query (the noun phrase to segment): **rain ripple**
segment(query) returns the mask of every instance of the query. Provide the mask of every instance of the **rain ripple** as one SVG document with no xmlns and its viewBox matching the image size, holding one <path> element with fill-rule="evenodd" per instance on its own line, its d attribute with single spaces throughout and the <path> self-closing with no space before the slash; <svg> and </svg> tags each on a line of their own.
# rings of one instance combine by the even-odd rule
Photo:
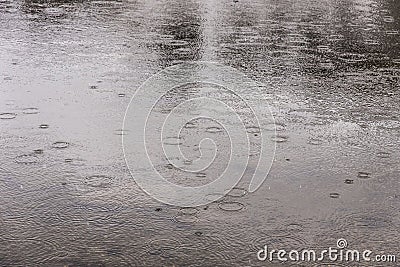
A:
<svg viewBox="0 0 400 267">
<path fill-rule="evenodd" d="M 60 141 L 56 141 L 58 142 L 54 142 L 52 145 L 53 148 L 58 149 L 64 149 L 69 147 L 69 143 L 68 142 Z"/>
<path fill-rule="evenodd" d="M 37 108 L 31 107 L 33 108 L 26 108 L 22 110 L 23 114 L 32 115 L 37 114 L 39 113 L 39 109 Z"/>
<path fill-rule="evenodd" d="M 17 115 L 16 113 L 0 113 L 0 119 L 5 120 L 9 120 L 14 119 L 18 116 Z"/>
<path fill-rule="evenodd" d="M 244 209 L 245 207 L 245 205 L 239 202 L 235 201 L 225 201 L 218 204 L 219 209 L 224 210 L 222 211 L 235 212 L 240 211 Z"/>
<path fill-rule="evenodd" d="M 39 162 L 39 157 L 35 154 L 25 154 L 23 155 L 18 156 L 15 158 L 15 162 L 18 164 L 34 164 Z"/>
</svg>

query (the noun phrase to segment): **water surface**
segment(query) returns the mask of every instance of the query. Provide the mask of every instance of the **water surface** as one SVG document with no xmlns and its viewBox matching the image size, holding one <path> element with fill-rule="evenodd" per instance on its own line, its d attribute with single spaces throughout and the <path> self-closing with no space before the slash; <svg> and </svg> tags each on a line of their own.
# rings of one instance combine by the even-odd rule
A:
<svg viewBox="0 0 400 267">
<path fill-rule="evenodd" d="M 0 0 L 0 158 L 0 266 L 266 266 L 266 262 L 257 262 L 256 252 L 266 244 L 276 248 L 324 248 L 335 245 L 338 238 L 346 238 L 352 248 L 367 248 L 373 251 L 395 254 L 399 251 L 400 201 L 399 189 L 400 115 L 399 79 L 400 69 L 400 2 L 396 0 L 210 1 L 130 1 L 98 0 L 44 1 Z M 121 129 L 124 112 L 134 92 L 147 78 L 168 66 L 198 60 L 218 62 L 235 68 L 264 85 L 264 89 L 256 92 L 248 90 L 243 94 L 261 99 L 272 108 L 277 124 L 278 135 L 269 137 L 268 141 L 277 143 L 276 158 L 268 179 L 256 193 L 246 194 L 246 180 L 221 200 L 204 207 L 186 210 L 161 204 L 143 193 L 131 177 L 125 164 L 121 144 L 121 136 L 135 134 Z M 227 159 L 224 155 L 224 134 L 216 124 L 198 120 L 187 127 L 185 143 L 190 153 L 195 153 L 198 133 L 216 136 L 222 147 L 216 166 L 196 175 L 180 179 L 174 168 L 161 161 L 157 168 L 177 183 L 192 185 L 206 183 L 221 170 Z M 168 112 L 169 106 L 197 92 L 179 91 L 161 104 L 156 112 Z"/>
</svg>

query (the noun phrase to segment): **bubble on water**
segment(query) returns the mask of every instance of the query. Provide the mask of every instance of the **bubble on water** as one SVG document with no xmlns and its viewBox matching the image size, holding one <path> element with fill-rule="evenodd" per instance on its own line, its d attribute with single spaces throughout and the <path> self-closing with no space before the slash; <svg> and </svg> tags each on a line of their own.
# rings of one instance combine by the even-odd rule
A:
<svg viewBox="0 0 400 267">
<path fill-rule="evenodd" d="M 384 16 L 383 19 L 383 21 L 387 23 L 391 23 L 394 22 L 394 18 L 391 16 Z"/>
<path fill-rule="evenodd" d="M 199 231 L 197 231 L 194 233 L 195 235 L 201 237 L 199 236 L 203 236 L 203 232 Z"/>
<path fill-rule="evenodd" d="M 178 223 L 187 224 L 192 224 L 198 222 L 199 218 L 195 215 L 187 214 L 179 214 L 173 217 L 173 221 L 174 221 Z"/>
<path fill-rule="evenodd" d="M 166 168 L 170 170 L 174 169 L 175 168 L 173 164 L 166 164 L 165 167 Z"/>
<path fill-rule="evenodd" d="M 330 198 L 332 198 L 336 199 L 340 197 L 340 194 L 338 193 L 330 193 L 329 197 L 330 195 Z"/>
<path fill-rule="evenodd" d="M 250 127 L 246 127 L 246 129 L 247 133 L 252 134 L 259 134 L 261 131 L 259 127 L 255 126 L 248 126 Z"/>
<path fill-rule="evenodd" d="M 382 151 L 383 152 L 378 152 L 377 155 L 378 158 L 380 158 L 384 159 L 389 158 L 391 157 L 391 153 Z"/>
<path fill-rule="evenodd" d="M 18 156 L 15 158 L 15 162 L 19 164 L 33 164 L 38 163 L 39 159 L 37 155 L 33 154 L 26 154 Z"/>
<path fill-rule="evenodd" d="M 231 202 L 222 202 L 218 204 L 219 209 L 226 211 L 233 212 L 243 210 L 245 206 L 242 203 L 234 201 L 229 201 Z"/>
<path fill-rule="evenodd" d="M 32 151 L 36 154 L 43 154 L 44 152 L 44 150 L 42 149 L 36 149 Z"/>
<path fill-rule="evenodd" d="M 345 179 L 344 183 L 345 181 L 345 184 L 354 184 L 354 180 L 352 179 Z"/>
<path fill-rule="evenodd" d="M 365 172 L 358 172 L 358 178 L 364 179 L 368 179 L 371 178 L 371 173 Z"/>
<path fill-rule="evenodd" d="M 42 129 L 48 129 L 49 127 L 49 125 L 47 124 L 43 124 L 39 125 L 39 128 Z"/>
<path fill-rule="evenodd" d="M 398 35 L 399 32 L 396 30 L 389 30 L 385 32 L 387 33 L 385 34 L 390 35 Z"/>
<path fill-rule="evenodd" d="M 15 113 L 0 113 L 0 119 L 7 120 L 15 119 L 17 116 L 17 114 Z"/>
<path fill-rule="evenodd" d="M 39 109 L 34 107 L 30 108 L 26 108 L 22 110 L 23 114 L 31 115 L 36 114 L 40 113 L 39 112 Z"/>
<path fill-rule="evenodd" d="M 218 133 L 223 132 L 223 129 L 219 127 L 208 127 L 207 129 L 206 127 L 206 132 L 211 133 Z"/>
<path fill-rule="evenodd" d="M 271 140 L 277 143 L 282 143 L 287 142 L 289 137 L 280 135 L 276 135 L 278 136 L 274 136 L 270 139 L 273 139 Z"/>
<path fill-rule="evenodd" d="M 245 196 L 247 193 L 247 191 L 243 188 L 237 187 L 232 188 L 230 191 L 228 191 L 226 195 L 231 197 L 235 197 L 237 198 Z"/>
<path fill-rule="evenodd" d="M 58 149 L 64 149 L 69 147 L 69 143 L 67 142 L 61 141 L 57 141 L 59 142 L 54 142 L 52 145 L 53 148 Z"/>
</svg>

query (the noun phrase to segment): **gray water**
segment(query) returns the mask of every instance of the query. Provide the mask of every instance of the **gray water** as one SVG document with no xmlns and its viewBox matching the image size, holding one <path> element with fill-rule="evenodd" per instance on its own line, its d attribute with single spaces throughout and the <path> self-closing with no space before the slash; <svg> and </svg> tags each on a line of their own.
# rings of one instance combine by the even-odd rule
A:
<svg viewBox="0 0 400 267">
<path fill-rule="evenodd" d="M 369 249 L 376 253 L 397 255 L 400 250 L 400 183 L 400 104 L 399 85 L 400 63 L 400 2 L 396 0 L 295 0 L 183 1 L 136 1 L 98 0 L 42 1 L 0 0 L 0 230 L 0 266 L 277 266 L 282 264 L 257 261 L 257 252 L 267 244 L 276 249 L 313 249 L 335 247 L 338 238 L 345 238 L 352 249 Z M 123 117 L 130 98 L 144 81 L 166 67 L 184 62 L 197 60 L 218 62 L 236 68 L 266 87 L 260 92 L 247 91 L 244 96 L 255 96 L 266 101 L 273 111 L 277 125 L 278 136 L 268 141 L 277 141 L 276 157 L 268 178 L 256 193 L 245 193 L 246 185 L 240 185 L 221 201 L 193 209 L 183 209 L 158 203 L 141 190 L 130 175 L 122 153 L 121 136 L 135 133 L 121 131 Z M 288 266 L 392 266 L 387 263 L 303 263 L 284 263 Z M 199 175 L 194 183 L 206 181 L 218 167 Z M 174 170 L 162 165 L 163 171 L 174 178 Z"/>
</svg>

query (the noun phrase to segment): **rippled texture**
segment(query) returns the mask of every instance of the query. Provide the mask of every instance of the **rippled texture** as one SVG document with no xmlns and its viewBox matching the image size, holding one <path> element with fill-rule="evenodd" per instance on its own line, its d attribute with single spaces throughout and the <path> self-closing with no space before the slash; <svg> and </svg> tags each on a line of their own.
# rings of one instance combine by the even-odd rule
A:
<svg viewBox="0 0 400 267">
<path fill-rule="evenodd" d="M 395 253 L 399 252 L 400 202 L 399 190 L 400 116 L 399 79 L 400 69 L 400 2 L 395 0 L 209 1 L 156 1 L 78 0 L 64 1 L 0 0 L 0 161 L 0 266 L 266 266 L 257 260 L 256 252 L 267 244 L 274 248 L 324 248 L 335 245 L 338 238 L 346 238 L 352 248 L 366 248 L 378 252 Z M 191 60 L 216 61 L 238 69 L 266 86 L 261 92 L 246 91 L 266 101 L 273 110 L 277 124 L 263 126 L 272 133 L 266 140 L 277 144 L 276 159 L 268 179 L 256 193 L 248 194 L 241 183 L 226 196 L 209 196 L 216 202 L 196 209 L 180 209 L 155 202 L 137 187 L 126 168 L 121 146 L 121 136 L 132 134 L 121 129 L 124 112 L 131 96 L 146 79 L 165 67 Z M 193 121 L 185 126 L 188 134 L 204 130 L 208 135 L 224 136 L 221 127 Z M 210 175 L 219 171 L 218 167 L 192 175 L 187 183 L 209 182 Z M 170 99 L 165 99 L 159 113 L 167 112 L 174 102 L 186 98 L 190 92 L 179 91 Z M 166 138 L 163 142 L 173 146 L 191 138 Z M 160 163 L 159 168 L 174 178 L 174 167 Z M 256 137 L 260 129 L 249 127 L 247 131 Z"/>
</svg>

